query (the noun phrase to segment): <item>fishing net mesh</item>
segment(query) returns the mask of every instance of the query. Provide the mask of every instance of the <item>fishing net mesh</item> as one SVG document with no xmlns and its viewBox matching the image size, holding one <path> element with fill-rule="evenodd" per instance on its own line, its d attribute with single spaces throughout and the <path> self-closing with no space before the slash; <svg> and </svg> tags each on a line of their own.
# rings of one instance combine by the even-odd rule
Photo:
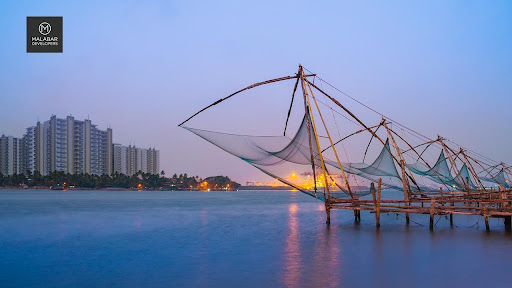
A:
<svg viewBox="0 0 512 288">
<path fill-rule="evenodd" d="M 323 200 L 328 186 L 331 197 L 340 198 L 349 197 L 351 191 L 356 196 L 369 195 L 371 182 L 376 183 L 381 177 L 383 187 L 402 191 L 402 180 L 393 159 L 390 148 L 389 141 L 385 142 L 379 154 L 371 164 L 341 162 L 341 167 L 337 160 L 330 159 L 322 153 L 323 159 L 320 158 L 319 149 L 315 139 L 310 139 L 314 133 L 309 116 L 305 115 L 297 131 L 292 137 L 284 136 L 258 136 L 231 134 L 204 130 L 187 127 L 183 127 L 225 151 L 243 160 L 268 175 L 302 192 Z M 345 183 L 345 179 L 341 177 L 342 173 L 341 168 L 348 176 L 350 191 Z M 322 171 L 322 160 L 324 160 L 327 177 L 327 182 Z M 438 163 L 442 172 L 445 164 Z M 423 190 L 433 190 L 423 186 Z"/>
</svg>

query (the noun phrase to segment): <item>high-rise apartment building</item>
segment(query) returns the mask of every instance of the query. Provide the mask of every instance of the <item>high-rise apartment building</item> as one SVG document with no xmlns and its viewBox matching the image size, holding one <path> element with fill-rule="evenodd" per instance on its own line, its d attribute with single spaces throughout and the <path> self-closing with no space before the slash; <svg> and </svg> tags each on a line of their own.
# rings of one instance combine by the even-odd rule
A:
<svg viewBox="0 0 512 288">
<path fill-rule="evenodd" d="M 36 126 L 26 128 L 26 132 L 23 137 L 23 146 L 22 150 L 24 151 L 22 160 L 24 164 L 22 172 L 25 173 L 29 170 L 32 174 L 37 170 L 38 172 L 37 165 L 37 158 L 36 153 L 37 147 L 36 149 L 37 144 L 36 140 L 37 128 Z"/>
<path fill-rule="evenodd" d="M 160 167 L 160 151 L 155 149 L 156 148 L 152 148 L 148 149 L 148 173 L 154 174 L 158 174 L 161 172 Z"/>
<path fill-rule="evenodd" d="M 129 146 L 125 146 L 118 144 L 114 144 L 113 153 L 113 164 L 114 170 L 112 171 L 130 176 L 140 171 L 146 173 L 156 174 L 160 173 L 159 151 L 153 148 L 145 149 L 130 145 Z"/>
<path fill-rule="evenodd" d="M 2 135 L 0 138 L 0 172 L 4 175 L 21 174 L 23 170 L 23 151 L 22 146 L 23 140 L 15 137 Z"/>
<path fill-rule="evenodd" d="M 159 151 L 153 148 L 143 149 L 131 145 L 125 146 L 112 143 L 112 129 L 101 130 L 89 120 L 76 120 L 73 116 L 69 116 L 64 119 L 58 118 L 54 114 L 49 120 L 42 122 L 37 122 L 36 126 L 29 127 L 21 139 L 10 136 L 1 136 L 0 141 L 0 173 L 5 175 L 33 173 L 37 171 L 43 175 L 47 175 L 54 171 L 59 171 L 71 174 L 94 174 L 98 175 L 105 174 L 110 175 L 114 172 L 132 175 L 140 171 L 145 173 L 158 174 L 160 170 Z"/>
<path fill-rule="evenodd" d="M 22 140 L 12 137 L 2 137 L 0 154 L 2 155 L 0 165 L 2 165 L 1 172 L 5 175 L 38 171 L 43 175 L 47 175 L 51 172 L 56 171 L 73 174 L 111 174 L 113 167 L 112 129 L 101 130 L 89 120 L 76 120 L 71 115 L 63 119 L 52 116 L 49 120 L 42 123 L 38 122 L 36 126 L 27 128 Z"/>
<path fill-rule="evenodd" d="M 89 120 L 75 120 L 72 116 L 62 119 L 52 116 L 49 120 L 44 123 L 42 132 L 47 139 L 43 143 L 43 150 L 49 151 L 48 155 L 49 161 L 44 161 L 47 167 L 43 167 L 43 171 L 60 171 L 72 174 L 81 174 L 83 173 L 100 175 L 105 174 L 111 175 L 112 171 L 112 129 L 101 130 Z"/>
</svg>

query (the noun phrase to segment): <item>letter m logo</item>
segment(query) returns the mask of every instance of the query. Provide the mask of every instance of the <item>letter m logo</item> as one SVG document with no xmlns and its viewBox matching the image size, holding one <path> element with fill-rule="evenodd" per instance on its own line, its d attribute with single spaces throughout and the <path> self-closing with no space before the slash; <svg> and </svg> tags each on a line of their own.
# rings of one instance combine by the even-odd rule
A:
<svg viewBox="0 0 512 288">
<path fill-rule="evenodd" d="M 50 24 L 46 22 L 42 22 L 39 26 L 39 32 L 43 35 L 48 35 L 51 31 L 51 26 Z"/>
</svg>

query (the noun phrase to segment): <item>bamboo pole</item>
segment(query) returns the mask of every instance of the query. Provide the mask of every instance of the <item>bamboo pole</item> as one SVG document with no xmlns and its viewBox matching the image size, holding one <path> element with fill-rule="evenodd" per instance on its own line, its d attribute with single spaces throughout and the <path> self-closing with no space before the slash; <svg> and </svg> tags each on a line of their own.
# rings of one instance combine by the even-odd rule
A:
<svg viewBox="0 0 512 288">
<path fill-rule="evenodd" d="M 480 188 L 485 189 L 485 187 L 479 178 L 474 168 L 466 155 L 465 151 L 461 148 L 460 147 L 460 151 L 463 156 L 464 160 L 465 158 L 466 165 L 471 173 L 473 177 L 476 181 L 475 183 L 478 183 L 480 186 Z"/>
<path fill-rule="evenodd" d="M 253 84 L 235 92 L 226 97 L 220 99 L 197 112 L 177 126 L 181 126 L 202 112 L 236 95 L 242 92 L 259 86 L 277 82 L 286 80 L 295 79 L 301 76 L 297 75 L 294 75 L 296 76 L 288 76 L 269 80 Z M 307 74 L 309 75 L 304 75 L 304 77 L 309 77 L 316 76 L 316 74 Z M 299 69 L 302 69 L 301 65 Z"/>
<path fill-rule="evenodd" d="M 456 176 L 455 176 L 459 181 L 459 183 L 465 184 L 465 183 L 464 179 L 460 176 L 460 171 L 457 166 L 455 160 L 452 156 L 451 152 L 449 151 L 454 151 L 444 143 L 443 138 L 439 137 L 440 138 L 440 142 L 450 163 L 453 169 Z M 469 192 L 469 191 L 466 187 L 462 187 L 467 189 L 465 189 L 466 191 L 464 192 Z M 455 151 L 454 154 L 455 156 Z"/>
<path fill-rule="evenodd" d="M 384 122 L 384 126 L 386 129 L 388 133 L 388 137 L 389 137 L 392 143 L 392 145 L 399 160 L 399 164 L 401 168 L 402 176 L 403 191 L 405 203 L 406 206 L 409 206 L 409 192 L 411 191 L 405 168 L 405 161 L 403 158 L 399 148 L 389 128 L 386 123 L 387 122 Z M 406 218 L 406 224 L 409 224 L 410 219 L 409 218 L 409 214 L 407 213 L 405 214 Z"/>
<path fill-rule="evenodd" d="M 351 197 L 353 198 L 353 194 L 347 177 L 342 166 L 341 162 L 333 142 L 326 124 L 315 97 L 311 87 L 307 81 L 306 83 L 307 85 L 311 94 L 312 99 L 313 99 L 318 112 L 329 140 L 331 146 L 334 153 L 344 180 L 347 188 Z M 322 153 L 320 150 L 320 154 Z"/>
<path fill-rule="evenodd" d="M 306 94 L 305 92 L 303 83 L 301 83 L 301 87 L 303 94 L 306 121 L 308 137 L 309 146 L 311 163 L 313 176 L 314 188 L 315 197 L 317 197 L 316 169 L 313 151 L 312 145 L 312 141 L 310 125 L 311 125 L 310 121 L 308 103 L 306 99 Z M 299 69 L 297 74 L 299 79 L 302 81 L 302 77 L 299 76 L 302 75 L 302 67 L 303 66 L 299 65 Z M 326 197 L 325 196 L 325 190 L 324 192 L 324 201 L 326 205 L 326 214 L 327 212 L 327 201 L 325 201 Z M 328 218 L 327 222 L 330 223 L 330 218 L 328 214 Z"/>
<path fill-rule="evenodd" d="M 326 169 L 319 141 L 313 114 L 308 94 L 305 85 L 305 75 L 302 69 L 302 66 L 300 66 L 300 70 L 301 84 L 304 95 L 307 101 L 307 106 L 308 106 L 313 129 L 313 133 L 315 137 L 316 142 L 320 160 L 324 177 L 325 190 L 327 191 L 327 198 L 324 197 L 324 201 L 326 208 L 327 218 L 326 223 L 330 225 L 330 193 L 327 176 Z"/>
<path fill-rule="evenodd" d="M 374 210 L 376 211 L 375 215 L 376 221 L 376 227 L 379 227 L 379 216 L 377 212 L 378 211 L 378 207 L 376 194 L 375 187 L 374 183 L 372 181 L 370 188 L 371 191 L 374 204 Z"/>
<path fill-rule="evenodd" d="M 382 178 L 379 178 L 378 182 L 377 193 L 377 205 L 376 214 L 377 224 L 376 222 L 377 227 L 380 227 L 380 214 L 381 192 L 382 182 Z"/>
</svg>

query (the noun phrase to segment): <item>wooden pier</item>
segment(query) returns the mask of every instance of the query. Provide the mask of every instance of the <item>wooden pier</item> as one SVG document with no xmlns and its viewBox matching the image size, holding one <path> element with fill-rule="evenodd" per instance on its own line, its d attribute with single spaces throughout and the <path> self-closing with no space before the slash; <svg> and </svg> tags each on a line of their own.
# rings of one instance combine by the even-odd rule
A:
<svg viewBox="0 0 512 288">
<path fill-rule="evenodd" d="M 346 199 L 332 198 L 325 200 L 327 219 L 326 223 L 330 225 L 330 214 L 332 209 L 338 209 L 353 210 L 355 221 L 359 222 L 361 218 L 361 211 L 368 211 L 375 215 L 376 228 L 380 227 L 380 217 L 381 213 L 414 214 L 424 214 L 429 215 L 430 219 L 429 226 L 430 230 L 434 230 L 434 216 L 449 215 L 450 225 L 453 226 L 453 215 L 471 215 L 483 217 L 487 231 L 490 231 L 489 222 L 489 218 L 502 218 L 504 222 L 505 230 L 512 231 L 512 190 L 507 190 L 500 186 L 500 191 L 487 191 L 461 192 L 457 191 L 453 192 L 446 192 L 437 196 L 413 195 L 407 200 L 385 200 L 381 199 L 382 195 L 381 186 L 380 178 L 376 189 L 372 186 L 372 200 L 353 198 Z"/>
</svg>

